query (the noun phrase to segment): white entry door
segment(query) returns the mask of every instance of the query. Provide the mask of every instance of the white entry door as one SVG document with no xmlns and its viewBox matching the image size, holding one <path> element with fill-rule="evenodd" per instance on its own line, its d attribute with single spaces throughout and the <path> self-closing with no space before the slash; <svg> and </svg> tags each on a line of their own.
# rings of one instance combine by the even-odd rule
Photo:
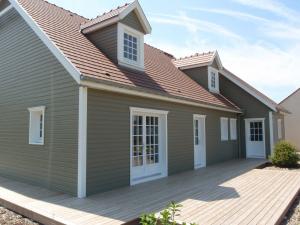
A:
<svg viewBox="0 0 300 225">
<path fill-rule="evenodd" d="M 166 153 L 165 126 L 164 126 L 166 118 L 163 116 L 157 114 L 141 112 L 137 112 L 132 114 L 131 131 L 131 184 L 135 184 L 155 179 L 166 176 L 165 170 L 166 166 Z"/>
<path fill-rule="evenodd" d="M 201 115 L 194 115 L 194 168 L 196 169 L 207 166 L 206 165 L 206 141 L 205 122 L 205 116 Z"/>
<path fill-rule="evenodd" d="M 246 138 L 246 146 L 247 158 L 264 158 L 266 157 L 265 148 L 265 138 L 264 119 L 247 119 L 245 120 Z"/>
</svg>

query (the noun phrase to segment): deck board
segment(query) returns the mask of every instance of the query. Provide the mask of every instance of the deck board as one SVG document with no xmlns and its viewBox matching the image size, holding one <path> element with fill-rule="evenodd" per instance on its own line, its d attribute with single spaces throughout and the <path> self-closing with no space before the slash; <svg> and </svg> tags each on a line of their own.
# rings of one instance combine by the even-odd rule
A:
<svg viewBox="0 0 300 225">
<path fill-rule="evenodd" d="M 264 161 L 260 160 L 236 160 L 212 166 L 195 171 L 191 171 L 144 184 L 119 189 L 91 196 L 84 199 L 78 199 L 68 195 L 0 177 L 0 205 L 9 202 L 24 208 L 22 212 L 31 211 L 32 215 L 41 215 L 64 224 L 76 225 L 83 224 L 104 224 L 108 225 L 115 224 L 120 224 L 133 219 L 145 212 L 159 212 L 171 201 L 176 201 L 183 205 L 182 213 L 179 221 L 195 222 L 199 224 L 216 225 L 262 224 L 267 225 L 275 224 L 300 189 L 300 172 L 290 171 L 264 170 L 254 169 Z"/>
</svg>

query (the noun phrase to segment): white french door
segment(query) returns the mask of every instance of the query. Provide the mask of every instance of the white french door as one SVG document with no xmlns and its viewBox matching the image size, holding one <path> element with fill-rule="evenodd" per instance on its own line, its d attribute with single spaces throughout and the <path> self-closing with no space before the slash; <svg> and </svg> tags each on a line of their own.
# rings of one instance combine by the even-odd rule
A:
<svg viewBox="0 0 300 225">
<path fill-rule="evenodd" d="M 265 146 L 265 138 L 264 119 L 262 118 L 258 118 L 254 119 L 247 119 L 245 120 L 246 136 L 246 146 L 247 158 L 264 158 L 266 157 Z"/>
<path fill-rule="evenodd" d="M 194 115 L 194 168 L 196 169 L 207 166 L 206 165 L 206 141 L 205 122 L 205 116 L 203 115 Z"/>
<path fill-rule="evenodd" d="M 166 140 L 162 140 L 165 138 L 165 129 L 163 125 L 165 121 L 164 117 L 158 114 L 153 113 L 141 112 L 133 112 L 131 116 L 131 184 L 135 184 L 155 179 L 160 177 L 165 176 L 166 160 L 166 150 L 165 146 Z"/>
</svg>

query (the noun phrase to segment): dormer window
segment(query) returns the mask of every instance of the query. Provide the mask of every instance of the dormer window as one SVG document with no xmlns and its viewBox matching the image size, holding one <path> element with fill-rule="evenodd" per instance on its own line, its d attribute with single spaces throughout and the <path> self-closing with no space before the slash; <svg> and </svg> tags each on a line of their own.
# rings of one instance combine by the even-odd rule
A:
<svg viewBox="0 0 300 225">
<path fill-rule="evenodd" d="M 118 64 L 135 69 L 144 71 L 144 34 L 136 30 L 121 23 L 118 23 Z"/>
<path fill-rule="evenodd" d="M 208 70 L 208 86 L 210 91 L 212 92 L 219 93 L 219 77 L 218 70 L 211 67 L 209 67 Z"/>
<path fill-rule="evenodd" d="M 136 37 L 125 32 L 124 35 L 124 58 L 137 62 L 138 56 L 138 42 L 137 37 Z"/>
</svg>

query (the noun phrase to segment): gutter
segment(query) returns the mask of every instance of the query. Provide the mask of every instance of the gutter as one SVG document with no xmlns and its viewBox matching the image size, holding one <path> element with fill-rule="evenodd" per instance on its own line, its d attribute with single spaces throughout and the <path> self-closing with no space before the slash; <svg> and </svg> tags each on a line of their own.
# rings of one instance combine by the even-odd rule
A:
<svg viewBox="0 0 300 225">
<path fill-rule="evenodd" d="M 159 100 L 171 102 L 188 105 L 212 109 L 229 112 L 237 113 L 239 114 L 243 112 L 237 109 L 236 110 L 229 108 L 218 106 L 211 104 L 198 102 L 175 96 L 165 93 L 159 93 L 156 91 L 151 90 L 139 87 L 130 87 L 125 85 L 117 84 L 114 82 L 107 81 L 103 81 L 98 79 L 85 76 L 82 75 L 80 78 L 80 85 L 90 88 L 95 89 L 106 91 L 116 92 L 117 93 L 130 95 L 142 97 Z"/>
</svg>

